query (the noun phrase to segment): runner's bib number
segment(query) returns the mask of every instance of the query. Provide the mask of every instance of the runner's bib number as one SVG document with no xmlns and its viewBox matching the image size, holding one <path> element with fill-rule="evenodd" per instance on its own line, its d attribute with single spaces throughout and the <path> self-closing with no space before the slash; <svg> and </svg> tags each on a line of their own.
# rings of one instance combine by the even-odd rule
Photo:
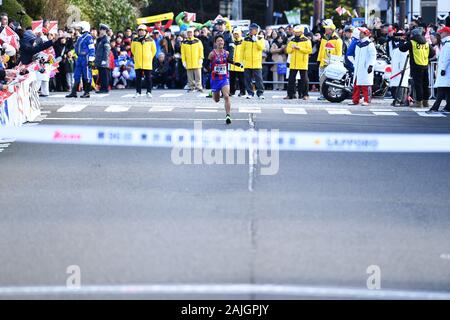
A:
<svg viewBox="0 0 450 320">
<path fill-rule="evenodd" d="M 226 75 L 227 73 L 227 65 L 225 64 L 218 64 L 220 65 L 215 65 L 214 70 L 215 73 L 221 75 Z"/>
</svg>

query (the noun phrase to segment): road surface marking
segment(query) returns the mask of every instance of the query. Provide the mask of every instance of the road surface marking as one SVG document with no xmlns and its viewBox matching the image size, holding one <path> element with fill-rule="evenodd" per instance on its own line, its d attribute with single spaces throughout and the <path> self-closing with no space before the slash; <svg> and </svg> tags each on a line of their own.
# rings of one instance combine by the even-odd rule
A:
<svg viewBox="0 0 450 320">
<path fill-rule="evenodd" d="M 205 98 L 209 95 L 206 93 L 202 93 L 196 96 L 199 98 Z"/>
<path fill-rule="evenodd" d="M 49 98 L 64 98 L 65 96 L 65 94 L 57 94 L 53 95 L 50 95 Z"/>
<path fill-rule="evenodd" d="M 275 95 L 274 96 L 273 94 L 272 99 L 282 99 L 286 96 Z"/>
<path fill-rule="evenodd" d="M 307 113 L 305 109 L 303 108 L 288 108 L 286 107 L 282 109 L 285 114 L 297 114 L 306 115 Z"/>
<path fill-rule="evenodd" d="M 424 111 L 416 111 L 417 114 L 422 117 L 445 117 L 447 116 L 441 113 L 433 113 L 429 114 Z"/>
<path fill-rule="evenodd" d="M 395 112 L 391 111 L 373 111 L 372 113 L 379 116 L 397 116 L 399 115 Z"/>
<path fill-rule="evenodd" d="M 168 106 L 154 106 L 149 109 L 149 112 L 170 112 L 174 110 L 175 108 L 176 107 Z"/>
<path fill-rule="evenodd" d="M 53 112 L 49 110 L 42 110 L 41 113 L 44 114 L 50 114 Z"/>
<path fill-rule="evenodd" d="M 387 112 L 391 112 L 394 110 L 390 109 L 383 109 L 379 108 L 381 109 L 370 109 L 371 112 L 385 112 L 383 111 Z"/>
<path fill-rule="evenodd" d="M 450 260 L 450 254 L 442 254 L 441 253 L 440 258 L 446 260 Z"/>
<path fill-rule="evenodd" d="M 120 112 L 125 112 L 129 111 L 130 107 L 123 106 L 117 105 L 107 107 L 104 111 L 107 112 L 113 112 L 111 113 Z"/>
<path fill-rule="evenodd" d="M 261 108 L 257 107 L 239 107 L 239 112 L 242 113 L 261 113 Z"/>
<path fill-rule="evenodd" d="M 115 118 L 112 117 L 108 118 L 49 118 L 45 119 L 48 120 L 71 121 L 71 120 L 76 121 L 129 121 L 224 121 L 223 117 L 219 119 L 209 118 L 159 118 L 155 117 L 139 118 Z M 248 121 L 248 119 L 233 119 L 233 121 Z"/>
<path fill-rule="evenodd" d="M 108 96 L 111 94 L 94 94 L 92 95 L 91 96 L 91 97 L 96 98 L 103 98 Z"/>
<path fill-rule="evenodd" d="M 64 105 L 64 106 L 58 109 L 57 112 L 79 112 L 86 108 L 88 106 L 86 105 Z"/>
<path fill-rule="evenodd" d="M 264 295 L 312 298 L 362 299 L 403 300 L 450 300 L 450 293 L 446 292 L 431 291 L 401 290 L 382 289 L 378 290 L 369 290 L 365 288 L 345 287 L 327 287 L 292 285 L 256 284 L 136 284 L 133 285 L 82 285 L 77 288 L 72 288 L 65 286 L 9 286 L 0 287 L 0 296 L 43 296 L 54 295 L 58 296 L 65 295 L 70 296 L 91 295 L 152 295 L 210 295 Z"/>
<path fill-rule="evenodd" d="M 327 109 L 328 114 L 333 115 L 350 115 L 352 114 L 349 110 L 345 109 Z"/>
<path fill-rule="evenodd" d="M 206 108 L 197 108 L 196 107 L 195 112 L 216 112 L 220 111 L 218 109 Z"/>
<path fill-rule="evenodd" d="M 161 98 L 174 98 L 182 96 L 184 94 L 164 94 L 159 97 Z"/>
<path fill-rule="evenodd" d="M 121 96 L 121 98 L 132 98 L 136 95 L 134 94 L 128 94 Z"/>
<path fill-rule="evenodd" d="M 5 143 L 7 144 L 0 144 L 0 148 L 6 148 L 10 146 L 10 143 Z"/>
</svg>

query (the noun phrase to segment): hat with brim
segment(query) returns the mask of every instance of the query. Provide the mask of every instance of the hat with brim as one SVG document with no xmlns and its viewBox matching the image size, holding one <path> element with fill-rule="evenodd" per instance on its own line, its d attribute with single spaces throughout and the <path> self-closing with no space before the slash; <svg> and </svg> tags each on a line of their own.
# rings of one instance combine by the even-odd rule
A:
<svg viewBox="0 0 450 320">
<path fill-rule="evenodd" d="M 108 25 L 101 23 L 99 26 L 99 30 L 104 30 L 109 31 L 110 29 Z"/>
<path fill-rule="evenodd" d="M 142 30 L 147 31 L 147 26 L 143 24 L 142 24 L 138 26 L 137 31 Z"/>
<path fill-rule="evenodd" d="M 304 33 L 304 27 L 300 26 L 295 26 L 293 30 L 294 33 Z"/>
</svg>

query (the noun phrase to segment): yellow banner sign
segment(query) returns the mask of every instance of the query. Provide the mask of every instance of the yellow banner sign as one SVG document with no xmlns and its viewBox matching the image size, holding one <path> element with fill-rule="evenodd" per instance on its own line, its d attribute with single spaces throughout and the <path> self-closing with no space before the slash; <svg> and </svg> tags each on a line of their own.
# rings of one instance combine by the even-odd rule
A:
<svg viewBox="0 0 450 320">
<path fill-rule="evenodd" d="M 169 20 L 173 20 L 174 16 L 174 13 L 172 12 L 168 13 L 166 13 L 157 15 L 140 18 L 137 19 L 137 24 L 144 24 L 153 23 L 161 21 Z"/>
</svg>

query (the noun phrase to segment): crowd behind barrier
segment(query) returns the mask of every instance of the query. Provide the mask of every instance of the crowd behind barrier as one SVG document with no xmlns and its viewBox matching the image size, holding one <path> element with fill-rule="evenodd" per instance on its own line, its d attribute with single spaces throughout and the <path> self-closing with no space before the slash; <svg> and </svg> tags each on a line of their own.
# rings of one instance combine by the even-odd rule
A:
<svg viewBox="0 0 450 320">
<path fill-rule="evenodd" d="M 104 25 L 88 27 L 85 31 L 79 26 L 68 26 L 63 29 L 57 29 L 54 24 L 50 27 L 49 21 L 44 20 L 39 30 L 23 30 L 16 21 L 8 20 L 7 15 L 1 13 L 0 44 L 4 42 L 14 45 L 13 40 L 22 44 L 30 41 L 34 47 L 41 46 L 43 51 L 33 55 L 27 53 L 27 57 L 39 65 L 41 70 L 33 72 L 35 80 L 32 75 L 21 84 L 15 84 L 10 96 L 2 90 L 3 100 L 1 114 L 1 124 L 17 124 L 24 121 L 31 121 L 37 115 L 35 97 L 47 97 L 50 92 L 69 92 L 80 88 L 74 80 L 77 74 L 76 67 L 80 60 L 75 49 L 77 41 L 88 33 L 93 42 L 89 46 L 89 50 L 98 50 L 94 55 L 95 61 L 92 65 L 86 61 L 86 67 L 92 68 L 92 83 L 87 86 L 101 91 L 115 89 L 135 88 L 141 75 L 146 74 L 146 79 L 149 89 L 191 89 L 189 79 L 193 76 L 186 68 L 186 56 L 183 56 L 183 45 L 200 42 L 203 53 L 198 55 L 200 65 L 198 69 L 202 81 L 194 86 L 210 90 L 210 64 L 207 57 L 214 48 L 214 37 L 220 34 L 224 36 L 226 43 L 225 48 L 234 54 L 239 41 L 261 41 L 261 51 L 256 51 L 260 58 L 249 62 L 242 58 L 244 68 L 250 64 L 260 65 L 261 76 L 257 75 L 253 80 L 261 82 L 264 89 L 283 91 L 288 90 L 287 81 L 290 68 L 289 62 L 294 53 L 290 53 L 288 44 L 298 40 L 297 30 L 301 29 L 303 39 L 311 44 L 311 50 L 306 53 L 306 74 L 310 80 L 306 87 L 306 96 L 308 91 L 319 91 L 319 76 L 326 66 L 323 45 L 332 43 L 337 46 L 327 50 L 334 50 L 333 54 L 345 57 L 346 65 L 348 52 L 354 40 L 354 35 L 359 27 L 353 27 L 351 17 L 338 28 L 330 18 L 320 22 L 311 30 L 302 26 L 267 27 L 263 29 L 253 23 L 249 27 L 250 31 L 238 28 L 232 29 L 229 20 L 221 17 L 204 24 L 195 23 L 189 20 L 192 14 L 182 12 L 175 19 L 181 31 L 171 32 L 171 22 L 164 24 L 156 22 L 154 26 L 144 25 L 145 37 L 140 37 L 138 31 L 133 28 L 127 28 L 122 31 L 115 31 Z M 392 58 L 393 50 L 410 39 L 414 30 L 421 29 L 423 37 L 435 55 L 428 63 L 429 86 L 431 97 L 435 97 L 436 62 L 444 46 L 437 24 L 425 24 L 418 18 L 402 28 L 395 24 L 383 24 L 379 18 L 373 16 L 366 26 L 371 42 L 388 57 Z M 17 47 L 17 56 L 2 51 L 1 70 L 17 68 L 26 53 Z M 151 49 L 151 58 L 141 57 L 138 63 L 131 47 L 135 41 L 145 42 L 150 41 L 154 43 L 155 49 Z M 108 83 L 100 88 L 100 78 L 107 73 Z M 134 66 L 142 65 L 143 58 L 147 67 L 137 73 Z M 97 60 L 103 55 L 99 51 L 110 47 L 106 57 Z M 28 99 L 20 93 L 25 91 L 21 86 L 28 86 Z M 30 100 L 30 106 L 21 105 L 22 100 Z M 257 27 L 257 34 L 252 34 L 252 25 Z M 236 87 L 244 82 L 234 81 Z M 450 24 L 450 16 L 446 19 L 445 24 Z M 409 95 L 414 87 L 410 82 Z M 188 38 L 188 32 L 192 32 L 194 37 Z M 1 79 L 5 84 L 12 79 Z M 326 33 L 331 27 L 332 33 Z M 340 45 L 333 39 L 339 39 Z M 17 104 L 19 110 L 13 110 Z M 9 59 L 2 59 L 9 54 Z M 235 38 L 236 32 L 240 37 Z"/>
<path fill-rule="evenodd" d="M 20 126 L 27 122 L 31 122 L 41 115 L 40 107 L 40 103 L 36 78 L 36 73 L 32 72 L 25 77 L 19 80 L 15 83 L 9 85 L 7 90 L 1 92 L 0 101 L 0 126 Z"/>
</svg>

